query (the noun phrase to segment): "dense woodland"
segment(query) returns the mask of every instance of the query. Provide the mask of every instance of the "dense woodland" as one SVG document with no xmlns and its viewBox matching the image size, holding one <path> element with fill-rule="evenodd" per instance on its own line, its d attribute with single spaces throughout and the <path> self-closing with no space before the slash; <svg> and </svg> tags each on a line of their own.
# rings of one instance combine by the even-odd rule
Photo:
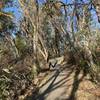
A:
<svg viewBox="0 0 100 100">
<path fill-rule="evenodd" d="M 0 100 L 43 100 L 41 99 L 36 99 L 39 89 L 39 85 L 47 73 L 49 73 L 53 67 L 59 67 L 59 71 L 61 70 L 60 67 L 70 65 L 70 71 L 72 66 L 74 66 L 74 71 L 82 71 L 85 76 L 89 76 L 89 80 L 94 84 L 98 85 L 99 87 L 100 77 L 100 21 L 100 0 L 0 0 Z M 12 12 L 5 10 L 11 7 L 16 7 L 19 11 L 20 14 L 18 19 L 16 16 L 17 15 L 16 11 Z M 39 75 L 42 73 L 44 73 L 42 79 Z M 92 99 L 95 100 L 100 100 L 98 99 Z M 29 99 L 30 95 L 32 97 Z M 74 100 L 73 98 L 69 100 Z M 42 99 L 45 100 L 47 99 Z M 54 100 L 56 99 L 51 99 Z"/>
</svg>

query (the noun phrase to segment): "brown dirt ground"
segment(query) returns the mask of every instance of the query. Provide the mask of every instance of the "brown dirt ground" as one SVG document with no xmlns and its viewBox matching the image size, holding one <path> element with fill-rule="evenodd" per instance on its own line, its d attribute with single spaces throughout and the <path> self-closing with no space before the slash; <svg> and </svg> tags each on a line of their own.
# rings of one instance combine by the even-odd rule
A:
<svg viewBox="0 0 100 100">
<path fill-rule="evenodd" d="M 48 72 L 48 76 L 47 74 L 44 79 L 43 77 L 39 85 L 40 91 L 39 89 L 39 94 L 36 99 L 37 100 L 100 100 L 100 87 L 89 80 L 89 75 L 85 76 L 82 71 L 78 72 L 80 71 L 75 71 L 74 68 L 75 68 L 74 66 L 70 67 L 70 65 L 65 66 L 61 67 L 57 66 L 57 68 L 53 69 L 52 68 L 50 72 Z M 42 72 L 39 77 L 44 74 Z"/>
</svg>

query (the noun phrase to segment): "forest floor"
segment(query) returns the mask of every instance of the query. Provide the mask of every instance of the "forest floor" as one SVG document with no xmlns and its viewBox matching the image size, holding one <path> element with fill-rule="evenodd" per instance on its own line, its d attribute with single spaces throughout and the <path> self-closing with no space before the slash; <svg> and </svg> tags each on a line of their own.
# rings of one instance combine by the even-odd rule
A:
<svg viewBox="0 0 100 100">
<path fill-rule="evenodd" d="M 47 74 L 43 80 L 42 78 L 41 84 L 39 86 L 39 93 L 36 99 L 37 100 L 100 100 L 100 87 L 95 84 L 94 83 L 90 81 L 88 75 L 86 77 L 81 70 L 80 72 L 73 69 L 76 67 L 72 66 L 71 68 L 68 64 L 68 66 L 58 67 L 58 65 L 55 69 L 51 69 L 51 70 L 52 71 L 48 72 L 48 76 Z M 42 72 L 41 76 L 43 74 Z"/>
</svg>

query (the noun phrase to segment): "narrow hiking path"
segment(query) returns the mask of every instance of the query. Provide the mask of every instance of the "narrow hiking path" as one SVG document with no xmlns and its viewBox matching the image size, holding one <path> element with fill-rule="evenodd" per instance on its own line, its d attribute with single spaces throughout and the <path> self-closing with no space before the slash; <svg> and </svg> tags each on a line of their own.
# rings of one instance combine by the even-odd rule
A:
<svg viewBox="0 0 100 100">
<path fill-rule="evenodd" d="M 38 95 L 36 100 L 100 100 L 100 88 L 88 80 L 86 76 L 81 72 L 77 71 L 74 70 L 74 66 L 70 67 L 71 66 L 66 66 L 64 67 L 60 67 L 56 69 L 56 68 L 47 75 L 45 80 L 42 80 L 40 87 L 39 94 L 40 95 Z"/>
</svg>

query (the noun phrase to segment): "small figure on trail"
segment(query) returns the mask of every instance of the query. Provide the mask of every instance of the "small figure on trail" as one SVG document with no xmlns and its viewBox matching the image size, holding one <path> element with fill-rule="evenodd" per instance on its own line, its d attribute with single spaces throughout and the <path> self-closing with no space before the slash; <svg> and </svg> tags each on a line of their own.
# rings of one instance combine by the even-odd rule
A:
<svg viewBox="0 0 100 100">
<path fill-rule="evenodd" d="M 53 59 L 49 61 L 49 70 L 50 68 L 51 67 L 55 68 L 57 64 L 57 60 Z"/>
<path fill-rule="evenodd" d="M 62 57 L 51 58 L 53 59 L 48 59 L 47 62 L 49 65 L 49 70 L 51 67 L 54 68 L 59 65 L 63 63 L 64 59 L 64 56 L 60 56 Z"/>
</svg>

